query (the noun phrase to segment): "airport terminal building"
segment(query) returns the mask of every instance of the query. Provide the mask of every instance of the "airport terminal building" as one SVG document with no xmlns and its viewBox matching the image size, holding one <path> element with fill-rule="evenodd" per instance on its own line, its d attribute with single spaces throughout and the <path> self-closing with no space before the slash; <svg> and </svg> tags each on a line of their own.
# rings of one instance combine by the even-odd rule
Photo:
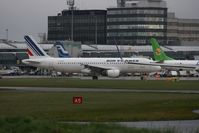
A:
<svg viewBox="0 0 199 133">
<path fill-rule="evenodd" d="M 122 45 L 149 45 L 149 41 L 151 37 L 155 37 L 161 44 L 166 44 L 167 38 L 167 11 L 166 2 L 165 2 L 161 0 L 157 0 L 152 2 L 148 0 L 134 1 L 135 0 L 128 1 L 122 0 L 124 1 L 118 1 L 118 7 L 116 8 L 108 8 L 107 11 L 107 44 L 111 45 L 116 43 L 117 41 L 117 44 Z"/>
<path fill-rule="evenodd" d="M 191 19 L 177 18 L 175 15 L 175 13 L 170 13 L 169 11 L 168 15 L 167 24 L 167 45 L 182 45 L 191 46 L 189 45 L 195 46 L 199 46 L 199 19 Z"/>
<path fill-rule="evenodd" d="M 49 16 L 48 19 L 48 40 L 50 41 L 63 40 L 67 40 L 80 41 L 84 43 L 90 44 L 88 43 L 97 44 L 106 44 L 106 10 L 63 10 L 61 14 L 60 12 L 57 16 Z M 73 26 L 72 24 L 73 21 Z"/>
<path fill-rule="evenodd" d="M 7 42 L 5 39 L 4 41 L 0 41 L 0 68 L 5 67 L 16 66 L 21 68 L 26 67 L 22 62 L 23 59 L 27 59 L 28 58 L 27 51 L 27 47 L 25 43 Z M 41 45 L 42 47 L 45 51 L 49 51 L 49 49 L 54 45 L 50 44 L 43 44 Z"/>
<path fill-rule="evenodd" d="M 191 46 L 189 45 L 198 46 L 199 44 L 199 19 L 187 19 L 179 18 L 175 17 L 175 13 L 171 13 L 167 11 L 167 3 L 163 0 L 117 0 L 117 7 L 109 8 L 106 10 L 64 10 L 56 16 L 48 16 L 48 40 L 52 41 L 59 40 L 70 40 L 79 41 L 84 44 L 95 44 L 116 45 L 114 44 L 122 45 L 141 46 L 145 45 L 149 45 L 149 41 L 151 37 L 155 37 L 161 45 L 165 45 L 176 46 L 184 45 Z M 72 37 L 72 19 L 73 21 L 73 40 Z"/>
</svg>

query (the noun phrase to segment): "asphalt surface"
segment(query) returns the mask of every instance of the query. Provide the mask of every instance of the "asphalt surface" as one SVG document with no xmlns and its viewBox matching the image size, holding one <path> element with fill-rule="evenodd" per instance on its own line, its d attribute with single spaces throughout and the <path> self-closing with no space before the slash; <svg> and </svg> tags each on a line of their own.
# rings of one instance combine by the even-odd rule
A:
<svg viewBox="0 0 199 133">
<path fill-rule="evenodd" d="M 166 130 L 170 129 L 172 132 L 173 130 L 180 133 L 196 133 L 196 131 L 199 131 L 199 120 L 187 120 L 185 121 L 154 121 L 138 122 L 119 122 L 120 125 L 128 127 L 144 128 L 155 129 Z"/>
<path fill-rule="evenodd" d="M 11 79 L 14 78 L 67 78 L 72 79 L 70 78 L 75 79 L 88 80 L 92 80 L 92 77 L 90 76 L 79 76 L 63 77 L 59 77 L 43 76 L 25 76 L 27 75 L 23 76 L 24 75 L 20 76 L 3 76 L 2 78 L 8 79 L 11 78 Z M 98 76 L 99 80 L 140 80 L 140 76 L 121 76 L 118 78 L 112 78 L 105 76 L 99 76 L 99 78 Z M 180 77 L 177 79 L 181 81 L 186 80 L 186 81 L 189 80 L 199 80 L 199 77 Z M 170 77 L 162 77 L 158 79 L 157 79 L 154 77 L 147 77 L 147 80 L 168 80 L 172 78 Z"/>
<path fill-rule="evenodd" d="M 179 133 L 195 133 L 199 131 L 199 120 L 179 120 L 177 121 L 151 121 L 135 122 L 114 122 L 114 123 L 125 127 L 134 128 L 142 128 L 153 129 L 160 130 L 173 131 Z M 79 124 L 90 124 L 90 122 L 60 122 L 62 123 Z M 101 123 L 104 124 L 109 124 L 109 122 L 104 122 L 106 123 Z"/>
<path fill-rule="evenodd" d="M 123 89 L 106 89 L 102 88 L 104 89 L 90 88 L 55 88 L 39 87 L 0 87 L 0 91 L 21 91 L 25 92 L 23 91 L 32 92 L 124 92 L 141 93 L 172 93 L 189 94 L 199 94 L 199 90 L 139 90 Z"/>
</svg>

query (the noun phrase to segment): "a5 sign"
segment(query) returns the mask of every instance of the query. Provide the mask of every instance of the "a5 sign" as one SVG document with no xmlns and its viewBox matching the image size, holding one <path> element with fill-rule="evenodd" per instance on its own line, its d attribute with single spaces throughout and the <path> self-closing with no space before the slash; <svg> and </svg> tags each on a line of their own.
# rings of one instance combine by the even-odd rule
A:
<svg viewBox="0 0 199 133">
<path fill-rule="evenodd" d="M 83 102 L 83 97 L 81 96 L 76 96 L 78 97 L 73 97 L 73 104 L 82 104 Z"/>
</svg>

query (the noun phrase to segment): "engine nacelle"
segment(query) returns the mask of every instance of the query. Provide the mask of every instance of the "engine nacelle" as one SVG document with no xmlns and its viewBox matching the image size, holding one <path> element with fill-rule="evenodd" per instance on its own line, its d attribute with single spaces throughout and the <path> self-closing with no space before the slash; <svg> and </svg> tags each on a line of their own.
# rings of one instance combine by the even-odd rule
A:
<svg viewBox="0 0 199 133">
<path fill-rule="evenodd" d="M 106 72 L 108 77 L 116 78 L 119 77 L 120 73 L 120 71 L 118 70 L 107 70 L 107 72 Z"/>
<path fill-rule="evenodd" d="M 199 67 L 198 67 L 194 69 L 196 70 L 195 71 L 199 72 Z"/>
<path fill-rule="evenodd" d="M 90 74 L 91 72 L 91 70 L 86 68 L 87 69 L 83 69 L 82 68 L 81 73 L 87 74 Z"/>
</svg>

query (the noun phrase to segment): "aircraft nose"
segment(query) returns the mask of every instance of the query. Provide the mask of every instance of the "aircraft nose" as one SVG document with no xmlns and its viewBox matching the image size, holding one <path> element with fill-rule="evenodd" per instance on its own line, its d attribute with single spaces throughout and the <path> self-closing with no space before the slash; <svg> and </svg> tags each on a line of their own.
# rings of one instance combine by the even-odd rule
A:
<svg viewBox="0 0 199 133">
<path fill-rule="evenodd" d="M 156 68 L 159 72 L 162 68 L 160 66 L 156 66 Z"/>
<path fill-rule="evenodd" d="M 152 71 L 157 72 L 161 71 L 161 67 L 159 66 L 152 66 L 151 69 Z"/>
</svg>

